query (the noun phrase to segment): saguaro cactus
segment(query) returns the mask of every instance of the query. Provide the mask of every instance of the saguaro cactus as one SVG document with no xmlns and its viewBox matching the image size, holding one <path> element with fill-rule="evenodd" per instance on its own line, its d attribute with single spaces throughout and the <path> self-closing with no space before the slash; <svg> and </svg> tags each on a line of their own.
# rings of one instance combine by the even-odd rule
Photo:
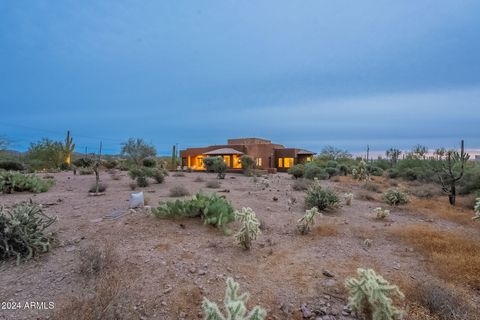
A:
<svg viewBox="0 0 480 320">
<path fill-rule="evenodd" d="M 67 134 L 65 140 L 64 147 L 63 145 L 64 151 L 64 159 L 65 163 L 69 166 L 71 165 L 72 157 L 75 147 L 75 143 L 74 145 L 73 140 L 70 135 L 70 131 L 68 129 Z"/>
</svg>

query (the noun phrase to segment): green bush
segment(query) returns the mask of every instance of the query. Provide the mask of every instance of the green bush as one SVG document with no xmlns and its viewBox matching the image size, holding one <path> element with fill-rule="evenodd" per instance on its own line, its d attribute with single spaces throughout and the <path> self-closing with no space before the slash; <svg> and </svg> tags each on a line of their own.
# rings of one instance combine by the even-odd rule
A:
<svg viewBox="0 0 480 320">
<path fill-rule="evenodd" d="M 343 164 L 339 166 L 339 171 L 343 176 L 347 176 L 347 175 L 349 172 L 350 171 L 347 165 L 346 165 Z"/>
<path fill-rule="evenodd" d="M 300 178 L 304 176 L 305 172 L 305 168 L 303 164 L 298 164 L 288 169 L 288 173 L 292 175 L 295 179 Z"/>
<path fill-rule="evenodd" d="M 175 186 L 170 189 L 169 194 L 170 197 L 180 197 L 189 196 L 190 194 L 190 192 L 183 186 Z"/>
<path fill-rule="evenodd" d="M 157 164 L 156 159 L 151 157 L 150 157 L 143 159 L 142 163 L 144 167 L 147 167 L 152 168 L 156 166 Z"/>
<path fill-rule="evenodd" d="M 94 170 L 90 167 L 86 167 L 88 168 L 80 168 L 78 172 L 79 172 L 79 175 L 92 175 L 94 174 Z"/>
<path fill-rule="evenodd" d="M 106 160 L 102 162 L 103 166 L 107 169 L 112 169 L 116 168 L 119 164 L 118 160 L 112 159 L 110 160 Z"/>
<path fill-rule="evenodd" d="M 50 249 L 54 238 L 52 234 L 46 232 L 46 229 L 56 221 L 56 218 L 50 217 L 44 214 L 41 207 L 30 202 L 25 202 L 17 205 L 11 208 L 0 207 L 0 260 L 6 260 L 12 258 L 16 258 L 18 264 L 22 259 L 27 260 L 39 253 L 46 252 Z"/>
<path fill-rule="evenodd" d="M 337 168 L 338 165 L 337 161 L 331 160 L 329 160 L 326 165 L 327 168 Z"/>
<path fill-rule="evenodd" d="M 149 185 L 148 178 L 152 178 L 158 183 L 163 183 L 164 181 L 164 177 L 163 170 L 157 168 L 141 167 L 140 167 L 135 166 L 130 169 L 128 174 L 132 180 L 136 180 L 138 186 L 141 187 L 146 187 Z"/>
<path fill-rule="evenodd" d="M 398 189 L 389 189 L 384 193 L 383 198 L 387 204 L 394 206 L 402 205 L 408 203 L 409 201 L 407 194 L 402 191 Z"/>
<path fill-rule="evenodd" d="M 382 176 L 384 171 L 383 170 L 382 168 L 375 166 L 369 166 L 368 171 L 369 169 L 369 173 L 373 176 Z"/>
<path fill-rule="evenodd" d="M 42 140 L 36 143 L 31 144 L 27 153 L 27 158 L 30 162 L 31 167 L 36 170 L 45 169 L 55 169 L 59 168 L 62 163 L 64 163 L 64 148 L 62 142 L 55 141 L 45 138 L 42 139 Z"/>
<path fill-rule="evenodd" d="M 325 211 L 335 209 L 340 206 L 340 200 L 337 194 L 332 190 L 328 188 L 324 189 L 317 183 L 313 183 L 308 190 L 306 195 L 305 202 L 306 209 L 310 209 L 315 207 L 321 211 Z"/>
<path fill-rule="evenodd" d="M 203 159 L 203 165 L 206 171 L 208 172 L 212 172 L 214 171 L 213 167 L 215 162 L 217 158 L 218 157 L 206 157 L 204 158 Z"/>
<path fill-rule="evenodd" d="M 329 176 L 330 177 L 334 177 L 332 176 L 338 175 L 338 170 L 335 168 L 331 167 L 327 167 L 325 170 L 325 171 Z"/>
<path fill-rule="evenodd" d="M 198 192 L 193 198 L 189 199 L 170 201 L 162 204 L 158 207 L 151 210 L 158 217 L 201 217 L 205 224 L 210 224 L 227 232 L 226 225 L 235 219 L 234 209 L 229 201 L 215 194 L 205 194 L 202 192 Z"/>
<path fill-rule="evenodd" d="M 255 162 L 253 158 L 247 155 L 242 155 L 239 159 L 243 170 L 245 174 L 249 174 L 251 170 L 255 168 Z"/>
<path fill-rule="evenodd" d="M 52 179 L 42 179 L 37 176 L 33 174 L 29 175 L 18 172 L 12 171 L 0 171 L 0 189 L 2 193 L 6 193 L 19 192 L 27 191 L 35 193 L 47 192 L 54 182 Z"/>
<path fill-rule="evenodd" d="M 92 166 L 93 164 L 93 160 L 89 158 L 79 158 L 74 160 L 73 163 L 76 167 L 83 168 L 87 168 Z"/>
<path fill-rule="evenodd" d="M 314 162 L 310 162 L 304 166 L 305 171 L 304 176 L 304 177 L 308 179 L 312 179 L 312 180 L 316 178 L 322 180 L 324 180 L 329 179 L 330 175 L 324 169 L 320 167 Z"/>
<path fill-rule="evenodd" d="M 464 176 L 459 182 L 459 193 L 463 195 L 475 193 L 476 191 L 480 190 L 480 165 L 475 165 L 477 166 L 467 166 Z"/>
<path fill-rule="evenodd" d="M 136 183 L 138 187 L 148 187 L 149 185 L 149 183 L 146 176 L 139 176 L 135 179 L 136 181 Z"/>
<path fill-rule="evenodd" d="M 0 169 L 3 169 L 9 171 L 22 171 L 26 168 L 24 166 L 21 162 L 14 160 L 4 160 L 0 161 Z"/>
</svg>

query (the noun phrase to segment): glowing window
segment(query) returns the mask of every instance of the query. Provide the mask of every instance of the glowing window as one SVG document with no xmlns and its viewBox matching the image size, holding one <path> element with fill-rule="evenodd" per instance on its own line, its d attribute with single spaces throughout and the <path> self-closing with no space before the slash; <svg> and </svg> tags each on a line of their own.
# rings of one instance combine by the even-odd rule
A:
<svg viewBox="0 0 480 320">
<path fill-rule="evenodd" d="M 256 166 L 260 166 L 258 167 L 262 166 L 262 158 L 257 158 L 255 159 L 256 165 Z"/>
<path fill-rule="evenodd" d="M 283 159 L 284 165 L 285 168 L 289 168 L 294 166 L 294 158 L 285 158 Z"/>
<path fill-rule="evenodd" d="M 281 168 L 283 167 L 283 158 L 279 158 L 278 161 L 278 167 Z"/>
</svg>

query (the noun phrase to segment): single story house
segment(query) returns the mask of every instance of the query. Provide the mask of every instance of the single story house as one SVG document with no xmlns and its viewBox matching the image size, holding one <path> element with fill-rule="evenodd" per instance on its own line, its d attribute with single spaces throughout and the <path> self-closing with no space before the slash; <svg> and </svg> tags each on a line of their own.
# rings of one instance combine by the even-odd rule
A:
<svg viewBox="0 0 480 320">
<path fill-rule="evenodd" d="M 273 173 L 277 171 L 286 171 L 295 164 L 311 162 L 315 153 L 307 150 L 295 148 L 287 148 L 282 145 L 273 143 L 269 140 L 257 138 L 240 138 L 238 139 L 229 139 L 226 145 L 214 145 L 205 147 L 189 148 L 180 151 L 181 163 L 182 167 L 186 167 L 195 170 L 204 170 L 203 161 L 204 157 L 217 156 L 222 157 L 230 170 L 241 170 L 240 156 L 244 155 L 248 155 L 255 161 L 257 169 L 267 170 Z"/>
</svg>

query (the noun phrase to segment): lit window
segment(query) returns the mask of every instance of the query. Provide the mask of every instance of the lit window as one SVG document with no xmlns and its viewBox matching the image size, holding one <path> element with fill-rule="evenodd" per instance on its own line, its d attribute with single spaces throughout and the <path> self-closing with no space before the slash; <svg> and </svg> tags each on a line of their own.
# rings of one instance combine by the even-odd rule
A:
<svg viewBox="0 0 480 320">
<path fill-rule="evenodd" d="M 294 158 L 284 158 L 284 166 L 285 168 L 289 168 L 294 166 Z"/>
<path fill-rule="evenodd" d="M 279 158 L 278 161 L 278 166 L 279 168 L 283 168 L 283 158 Z"/>
<path fill-rule="evenodd" d="M 256 160 L 256 166 L 261 167 L 262 165 L 262 158 L 256 158 L 255 162 Z"/>
</svg>

